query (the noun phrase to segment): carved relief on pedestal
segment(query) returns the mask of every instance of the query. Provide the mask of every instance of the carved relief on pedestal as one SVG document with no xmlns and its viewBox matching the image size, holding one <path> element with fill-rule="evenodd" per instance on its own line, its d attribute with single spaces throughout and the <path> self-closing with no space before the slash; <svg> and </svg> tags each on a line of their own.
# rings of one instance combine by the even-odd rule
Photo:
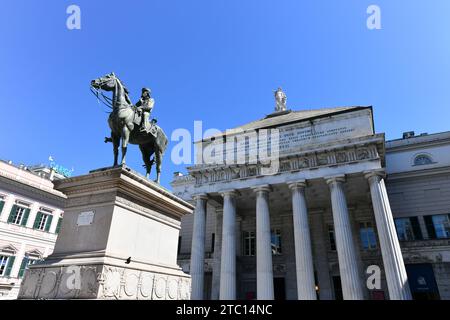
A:
<svg viewBox="0 0 450 320">
<path fill-rule="evenodd" d="M 140 288 L 139 292 L 140 294 L 140 298 L 147 299 L 151 299 L 153 291 L 154 274 L 143 272 L 141 273 L 140 284 Z"/>
<path fill-rule="evenodd" d="M 53 269 L 49 270 L 47 269 L 40 280 L 40 284 L 38 289 L 39 291 L 38 293 L 40 298 L 51 298 L 49 299 L 56 297 L 58 289 L 60 273 L 58 269 Z"/>
<path fill-rule="evenodd" d="M 42 269 L 30 269 L 25 272 L 25 275 L 21 285 L 20 291 L 19 295 L 25 298 L 30 299 L 34 298 L 35 296 L 35 292 L 38 290 L 37 285 L 39 282 L 40 276 Z"/>
<path fill-rule="evenodd" d="M 107 298 L 114 298 L 119 299 L 120 295 L 120 290 L 122 274 L 123 269 L 120 269 L 116 267 L 105 266 L 101 277 L 102 281 L 102 286 L 100 294 L 100 297 Z"/>
<path fill-rule="evenodd" d="M 152 299 L 155 300 L 165 300 L 166 292 L 166 285 L 167 281 L 166 277 L 162 276 L 156 276 L 154 282 L 153 296 Z"/>
<path fill-rule="evenodd" d="M 140 277 L 141 279 L 140 271 L 134 270 L 124 270 L 122 278 L 123 290 L 123 294 L 121 294 L 121 298 L 126 299 L 136 299 L 139 293 Z"/>
</svg>

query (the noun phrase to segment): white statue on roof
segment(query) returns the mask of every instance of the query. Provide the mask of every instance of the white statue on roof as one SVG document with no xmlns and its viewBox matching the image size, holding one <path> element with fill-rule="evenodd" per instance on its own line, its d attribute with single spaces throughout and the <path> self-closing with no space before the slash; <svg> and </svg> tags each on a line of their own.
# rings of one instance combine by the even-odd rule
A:
<svg viewBox="0 0 450 320">
<path fill-rule="evenodd" d="M 286 111 L 286 103 L 287 99 L 286 95 L 282 90 L 280 87 L 274 92 L 276 104 L 275 108 L 275 112 Z"/>
</svg>

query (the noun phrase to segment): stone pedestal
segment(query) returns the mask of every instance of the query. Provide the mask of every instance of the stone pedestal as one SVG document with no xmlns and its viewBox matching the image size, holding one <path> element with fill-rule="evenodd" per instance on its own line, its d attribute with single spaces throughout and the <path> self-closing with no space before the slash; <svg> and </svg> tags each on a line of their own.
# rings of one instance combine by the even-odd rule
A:
<svg viewBox="0 0 450 320">
<path fill-rule="evenodd" d="M 26 271 L 19 294 L 19 299 L 152 299 L 164 300 L 190 299 L 190 277 L 181 270 L 176 261 L 181 216 L 192 212 L 193 207 L 165 189 L 126 167 L 119 166 L 92 171 L 88 174 L 55 182 L 55 188 L 68 195 L 61 230 L 56 243 L 54 252 L 41 263 L 33 265 Z"/>
</svg>

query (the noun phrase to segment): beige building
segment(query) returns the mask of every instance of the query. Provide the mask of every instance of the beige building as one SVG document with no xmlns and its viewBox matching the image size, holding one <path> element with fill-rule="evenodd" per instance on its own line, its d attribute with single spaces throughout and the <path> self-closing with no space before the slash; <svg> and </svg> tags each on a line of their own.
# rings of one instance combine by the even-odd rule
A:
<svg viewBox="0 0 450 320">
<path fill-rule="evenodd" d="M 234 132 L 245 132 L 275 129 L 279 131 L 279 168 L 271 174 L 262 174 L 263 164 L 246 162 L 242 164 L 201 163 L 188 168 L 188 175 L 176 174 L 172 183 L 174 193 L 196 205 L 195 214 L 183 218 L 179 244 L 179 264 L 192 275 L 192 299 L 389 299 L 432 298 L 450 299 L 448 288 L 450 284 L 450 259 L 448 247 L 450 227 L 448 221 L 450 210 L 449 191 L 450 145 L 449 134 L 414 136 L 410 134 L 399 140 L 385 142 L 384 134 L 375 133 L 371 107 L 345 107 L 314 110 L 274 112 L 262 119 L 236 128 Z M 234 140 L 233 131 L 228 131 L 223 135 L 197 142 L 197 150 L 203 150 L 201 156 L 197 151 L 197 159 L 204 157 L 208 146 L 221 139 L 228 141 Z M 377 267 L 380 272 L 380 285 L 368 286 L 367 280 Z M 251 143 L 243 142 L 241 150 L 251 150 Z"/>
<path fill-rule="evenodd" d="M 48 179 L 60 177 L 50 170 L 42 166 L 30 168 L 23 166 L 16 166 L 9 162 L 0 161 L 0 299 L 15 299 L 19 291 L 21 281 L 27 266 L 41 260 L 52 253 L 60 225 L 63 213 L 61 209 L 65 198 L 63 194 L 53 189 L 53 183 Z"/>
</svg>

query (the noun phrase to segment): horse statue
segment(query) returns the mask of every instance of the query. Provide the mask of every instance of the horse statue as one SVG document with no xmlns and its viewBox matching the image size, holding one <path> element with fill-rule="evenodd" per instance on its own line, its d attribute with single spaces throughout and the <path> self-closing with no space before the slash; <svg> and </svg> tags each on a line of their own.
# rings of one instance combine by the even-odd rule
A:
<svg viewBox="0 0 450 320">
<path fill-rule="evenodd" d="M 122 153 L 121 165 L 126 164 L 126 156 L 128 143 L 139 145 L 146 170 L 146 177 L 149 177 L 153 163 L 156 162 L 156 166 L 157 176 L 155 182 L 159 183 L 161 170 L 162 158 L 168 143 L 167 137 L 162 129 L 157 125 L 155 120 L 150 121 L 145 119 L 145 131 L 139 130 L 139 125 L 144 114 L 139 112 L 135 105 L 133 105 L 128 95 L 128 91 L 119 78 L 113 72 L 104 76 L 91 81 L 91 89 L 98 96 L 99 91 L 103 90 L 112 92 L 112 100 L 102 94 L 106 101 L 110 102 L 112 110 L 108 118 L 108 123 L 111 130 L 111 136 L 105 138 L 105 142 L 112 142 L 114 154 L 114 166 L 118 166 L 118 150 L 121 143 Z"/>
</svg>

